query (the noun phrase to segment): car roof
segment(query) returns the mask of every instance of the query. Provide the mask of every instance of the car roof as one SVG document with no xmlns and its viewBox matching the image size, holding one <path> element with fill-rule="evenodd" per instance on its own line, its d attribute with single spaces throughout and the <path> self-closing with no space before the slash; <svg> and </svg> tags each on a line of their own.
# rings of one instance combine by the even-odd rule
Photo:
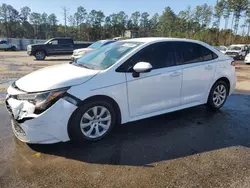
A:
<svg viewBox="0 0 250 188">
<path fill-rule="evenodd" d="M 143 38 L 136 38 L 124 40 L 123 41 L 139 42 L 148 43 L 153 42 L 168 41 L 176 41 L 191 42 L 200 43 L 201 41 L 194 40 L 183 38 L 175 38 L 159 37 L 147 37 Z"/>
<path fill-rule="evenodd" d="M 104 43 L 114 41 L 115 42 L 117 40 L 107 39 L 105 40 L 100 40 L 96 42 L 99 42 Z"/>
<path fill-rule="evenodd" d="M 68 39 L 72 40 L 72 38 L 68 37 L 53 37 L 55 38 L 51 38 L 51 40 L 54 39 L 52 40 L 63 39 Z"/>
</svg>

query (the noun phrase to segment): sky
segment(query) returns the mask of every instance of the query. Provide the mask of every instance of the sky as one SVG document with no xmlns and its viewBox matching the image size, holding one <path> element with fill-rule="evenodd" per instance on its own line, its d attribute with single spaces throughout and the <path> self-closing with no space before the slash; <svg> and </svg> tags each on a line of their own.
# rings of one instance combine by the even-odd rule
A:
<svg viewBox="0 0 250 188">
<path fill-rule="evenodd" d="M 63 19 L 61 6 L 65 6 L 69 8 L 69 13 L 74 14 L 78 6 L 83 6 L 89 13 L 93 9 L 98 10 L 102 10 L 106 16 L 113 13 L 117 13 L 120 11 L 125 11 L 127 15 L 132 15 L 130 14 L 136 11 L 143 12 L 148 12 L 151 16 L 155 13 L 162 14 L 165 7 L 170 6 L 175 13 L 178 14 L 178 12 L 185 9 L 189 5 L 193 7 L 202 4 L 206 3 L 214 6 L 217 0 L 156 0 L 0 0 L 0 3 L 4 3 L 12 5 L 15 9 L 20 10 L 21 7 L 27 6 L 31 8 L 32 12 L 36 12 L 41 13 L 45 12 L 48 14 L 55 13 L 61 24 Z"/>
</svg>

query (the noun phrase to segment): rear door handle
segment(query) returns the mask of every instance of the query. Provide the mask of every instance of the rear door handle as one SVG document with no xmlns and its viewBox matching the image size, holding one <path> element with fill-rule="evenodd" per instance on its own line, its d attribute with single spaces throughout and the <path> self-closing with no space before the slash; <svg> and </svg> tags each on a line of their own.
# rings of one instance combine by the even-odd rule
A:
<svg viewBox="0 0 250 188">
<path fill-rule="evenodd" d="M 179 76 L 183 73 L 179 72 L 176 71 L 171 74 L 169 75 L 172 77 L 174 77 Z"/>
<path fill-rule="evenodd" d="M 210 70 L 214 68 L 210 65 L 208 65 L 204 68 L 208 70 Z"/>
</svg>

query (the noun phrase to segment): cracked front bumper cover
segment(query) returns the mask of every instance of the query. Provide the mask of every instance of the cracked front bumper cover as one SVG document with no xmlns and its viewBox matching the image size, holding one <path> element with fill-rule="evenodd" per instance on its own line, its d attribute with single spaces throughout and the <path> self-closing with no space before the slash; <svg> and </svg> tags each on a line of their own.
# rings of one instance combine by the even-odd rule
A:
<svg viewBox="0 0 250 188">
<path fill-rule="evenodd" d="M 74 105 L 62 99 L 59 100 L 53 105 L 48 109 L 42 113 L 38 115 L 34 113 L 34 107 L 30 104 L 26 104 L 27 101 L 21 101 L 7 97 L 6 102 L 6 106 L 11 115 L 11 122 L 13 131 L 16 137 L 20 140 L 24 142 L 31 143 L 39 143 L 41 144 L 54 143 L 62 141 L 68 141 L 69 139 L 68 133 L 67 131 L 68 121 L 71 115 L 77 107 Z"/>
</svg>

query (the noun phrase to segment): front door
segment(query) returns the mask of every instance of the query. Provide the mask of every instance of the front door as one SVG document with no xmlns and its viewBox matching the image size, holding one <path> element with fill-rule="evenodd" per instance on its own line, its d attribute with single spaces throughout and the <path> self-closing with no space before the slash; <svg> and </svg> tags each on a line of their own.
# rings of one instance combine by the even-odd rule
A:
<svg viewBox="0 0 250 188">
<path fill-rule="evenodd" d="M 130 68 L 130 72 L 126 72 L 127 85 L 128 101 L 130 116 L 135 117 L 156 112 L 170 108 L 175 107 L 180 105 L 180 97 L 182 77 L 182 70 L 179 66 L 175 66 L 173 42 L 162 42 L 160 43 L 152 44 L 146 47 L 134 55 L 127 61 L 128 67 L 132 67 L 139 62 L 147 62 L 151 64 L 153 68 L 151 72 L 145 73 L 140 73 L 139 77 L 134 77 Z"/>
<path fill-rule="evenodd" d="M 54 39 L 56 40 L 49 41 L 51 42 L 47 44 L 47 51 L 49 55 L 53 55 L 60 54 L 60 49 L 61 51 L 59 44 L 58 45 L 58 40 Z"/>
</svg>

